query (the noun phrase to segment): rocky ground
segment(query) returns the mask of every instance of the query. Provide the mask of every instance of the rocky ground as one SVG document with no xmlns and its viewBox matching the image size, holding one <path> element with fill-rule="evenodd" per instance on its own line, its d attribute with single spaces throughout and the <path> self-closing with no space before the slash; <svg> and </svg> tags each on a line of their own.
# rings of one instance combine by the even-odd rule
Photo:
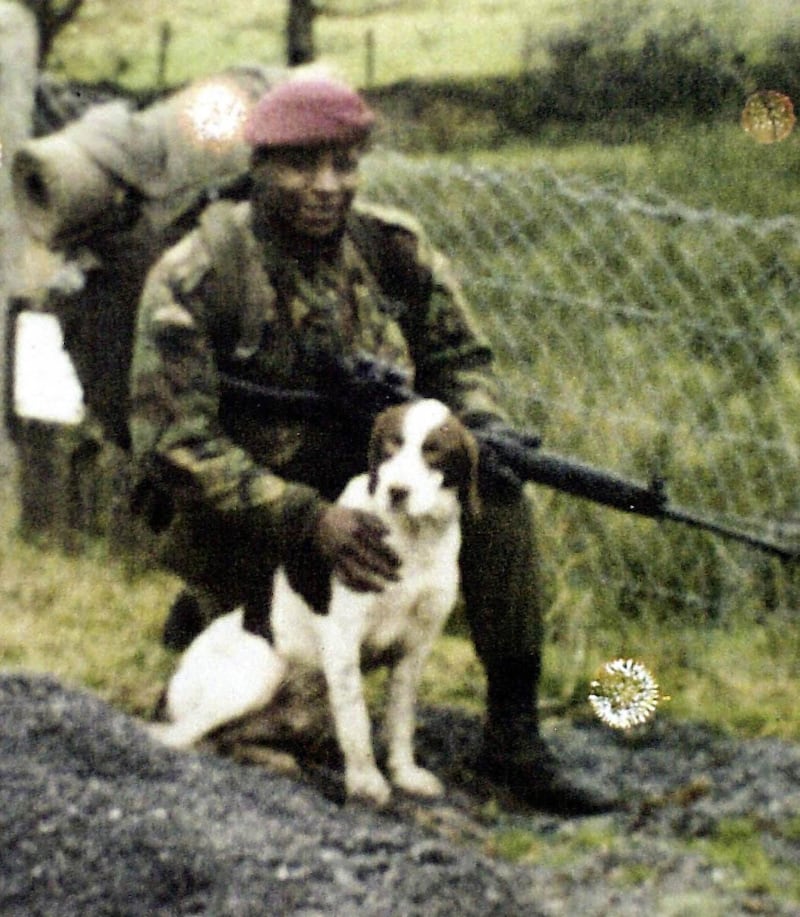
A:
<svg viewBox="0 0 800 917">
<path fill-rule="evenodd" d="M 445 802 L 424 805 L 403 799 L 386 814 L 338 804 L 338 775 L 325 764 L 310 768 L 300 780 L 210 754 L 178 754 L 154 745 L 140 725 L 87 692 L 72 692 L 51 678 L 0 674 L 0 912 L 8 916 L 162 915 L 402 915 L 510 915 L 604 915 L 800 915 L 797 874 L 800 862 L 800 747 L 775 740 L 737 742 L 699 726 L 660 720 L 636 736 L 623 737 L 595 723 L 550 722 L 547 732 L 553 746 L 570 770 L 599 786 L 615 786 L 626 800 L 626 808 L 612 815 L 568 820 L 517 809 L 477 781 L 469 766 L 479 742 L 480 725 L 476 718 L 450 711 L 423 711 L 419 740 L 422 758 L 452 787 Z M 514 865 L 503 858 L 510 853 L 523 858 Z"/>
</svg>

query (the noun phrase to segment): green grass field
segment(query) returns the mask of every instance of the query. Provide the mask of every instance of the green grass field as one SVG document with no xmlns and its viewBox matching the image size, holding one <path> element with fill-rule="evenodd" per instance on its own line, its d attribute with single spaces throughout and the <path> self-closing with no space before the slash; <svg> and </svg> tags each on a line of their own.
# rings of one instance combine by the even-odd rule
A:
<svg viewBox="0 0 800 917">
<path fill-rule="evenodd" d="M 793 0 L 734 0 L 651 2 L 532 0 L 398 0 L 390 2 L 364 0 L 332 0 L 317 21 L 315 33 L 319 56 L 360 85 L 365 75 L 365 35 L 371 29 L 376 45 L 375 80 L 383 84 L 400 80 L 508 74 L 545 62 L 547 42 L 591 18 L 612 34 L 632 9 L 636 11 L 637 26 L 629 40 L 637 41 L 646 30 L 663 26 L 665 21 L 685 21 L 697 14 L 724 38 L 758 59 L 770 41 L 800 24 L 800 12 Z M 135 4 L 120 4 L 111 0 L 87 0 L 78 19 L 65 30 L 56 47 L 52 63 L 79 78 L 94 79 L 120 77 L 130 86 L 149 86 L 156 74 L 161 24 L 170 22 L 173 32 L 167 76 L 170 83 L 213 72 L 225 66 L 250 61 L 265 65 L 281 64 L 286 0 L 241 0 L 221 7 L 212 0 L 143 0 Z"/>
<path fill-rule="evenodd" d="M 572 127 L 554 127 L 534 143 L 515 143 L 497 150 L 479 150 L 450 156 L 453 160 L 485 165 L 524 168 L 544 162 L 565 175 L 580 174 L 599 183 L 614 185 L 639 193 L 655 189 L 693 207 L 717 209 L 729 213 L 768 218 L 800 213 L 800 130 L 783 142 L 772 145 L 759 144 L 743 131 L 736 118 L 717 123 L 687 125 L 676 119 L 665 119 L 631 142 L 597 142 Z"/>
<path fill-rule="evenodd" d="M 524 65 L 536 69 L 553 63 L 546 50 L 555 37 L 594 23 L 606 43 L 623 34 L 622 44 L 639 41 L 648 28 L 680 29 L 697 16 L 723 44 L 725 61 L 740 53 L 753 65 L 775 51 L 776 41 L 800 34 L 800 9 L 790 0 L 756 3 L 737 0 L 611 3 L 505 0 L 439 0 L 425 4 L 410 0 L 389 3 L 337 0 L 318 18 L 315 31 L 319 56 L 357 84 L 364 85 L 365 33 L 371 29 L 376 37 L 375 81 L 378 86 L 405 80 L 427 82 L 518 75 Z M 531 141 L 496 142 L 490 113 L 472 113 L 444 100 L 404 128 L 409 147 L 428 155 L 442 145 L 456 148 L 447 155 L 476 162 L 518 166 L 544 161 L 567 173 L 577 172 L 597 180 L 617 182 L 637 191 L 655 187 L 692 205 L 766 217 L 800 211 L 800 130 L 781 144 L 759 145 L 740 128 L 736 106 L 704 120 L 692 121 L 656 113 L 646 119 L 618 116 L 575 123 L 552 122 L 538 126 Z M 152 88 L 157 75 L 159 35 L 164 22 L 173 28 L 166 73 L 168 84 L 216 72 L 230 65 L 251 62 L 269 66 L 282 64 L 285 0 L 249 1 L 233 4 L 220 18 L 218 5 L 205 0 L 180 0 L 168 5 L 158 0 L 123 6 L 104 0 L 87 0 L 78 18 L 61 33 L 48 65 L 57 73 L 85 80 L 115 79 L 132 88 Z M 752 85 L 742 76 L 741 104 L 755 88 L 778 88 Z"/>
<path fill-rule="evenodd" d="M 53 674 L 71 686 L 87 688 L 129 713 L 143 717 L 151 713 L 176 657 L 160 647 L 160 630 L 168 607 L 180 584 L 169 575 L 135 569 L 98 543 L 76 557 L 53 544 L 24 542 L 17 536 L 13 496 L 6 481 L 0 527 L 0 668 Z M 786 611 L 758 624 L 746 620 L 722 627 L 699 621 L 630 620 L 595 618 L 591 591 L 563 590 L 569 573 L 569 562 L 562 565 L 550 618 L 559 622 L 546 647 L 542 700 L 544 713 L 589 716 L 588 683 L 603 662 L 621 656 L 639 659 L 656 675 L 663 694 L 668 696 L 658 715 L 706 721 L 742 736 L 773 735 L 800 740 L 800 718 L 795 700 L 800 684 L 800 641 L 792 614 Z M 484 675 L 458 619 L 439 642 L 426 669 L 421 694 L 423 702 L 458 706 L 476 713 L 483 709 Z M 548 533 L 545 544 L 558 549 L 557 533 Z"/>
</svg>

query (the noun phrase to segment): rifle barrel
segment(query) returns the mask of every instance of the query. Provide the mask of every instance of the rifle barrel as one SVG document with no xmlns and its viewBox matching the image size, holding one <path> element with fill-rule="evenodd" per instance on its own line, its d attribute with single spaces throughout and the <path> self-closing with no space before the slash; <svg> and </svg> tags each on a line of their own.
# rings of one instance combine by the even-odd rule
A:
<svg viewBox="0 0 800 917">
<path fill-rule="evenodd" d="M 738 528 L 670 504 L 662 490 L 653 486 L 647 487 L 585 464 L 537 451 L 515 453 L 515 470 L 521 478 L 628 513 L 655 519 L 664 519 L 707 531 L 719 536 L 740 542 L 786 560 L 797 560 L 800 556 L 800 546 L 792 546 L 757 533 Z"/>
<path fill-rule="evenodd" d="M 663 508 L 662 518 L 707 531 L 761 550 L 785 560 L 797 560 L 800 556 L 800 547 L 791 545 L 742 529 L 724 524 L 716 520 L 693 513 L 680 507 L 672 507 L 668 505 Z"/>
<path fill-rule="evenodd" d="M 654 488 L 641 485 L 609 472 L 569 459 L 536 450 L 514 450 L 512 467 L 521 479 L 545 485 L 566 493 L 588 499 L 592 501 L 625 512 L 655 518 L 661 517 L 665 501 L 663 494 Z"/>
</svg>

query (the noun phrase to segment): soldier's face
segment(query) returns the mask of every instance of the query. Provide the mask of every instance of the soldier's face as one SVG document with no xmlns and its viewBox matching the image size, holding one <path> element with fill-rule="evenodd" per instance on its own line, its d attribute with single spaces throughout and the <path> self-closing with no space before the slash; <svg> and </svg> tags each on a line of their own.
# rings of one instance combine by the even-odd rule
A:
<svg viewBox="0 0 800 917">
<path fill-rule="evenodd" d="M 310 148 L 289 148 L 258 152 L 254 157 L 252 171 L 255 201 L 270 220 L 278 222 L 295 235 L 312 239 L 324 239 L 336 233 L 342 228 L 356 192 L 359 180 L 359 164 L 362 153 L 362 145 L 333 145 Z"/>
</svg>

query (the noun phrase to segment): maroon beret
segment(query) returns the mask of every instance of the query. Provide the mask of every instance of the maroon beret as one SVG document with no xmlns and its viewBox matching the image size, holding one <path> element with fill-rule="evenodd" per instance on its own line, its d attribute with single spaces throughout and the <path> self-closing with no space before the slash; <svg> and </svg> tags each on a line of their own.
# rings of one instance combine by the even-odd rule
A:
<svg viewBox="0 0 800 917">
<path fill-rule="evenodd" d="M 325 76 L 290 79 L 267 91 L 252 110 L 244 127 L 244 139 L 253 147 L 314 146 L 327 143 L 351 143 L 366 139 L 375 121 L 375 116 L 358 93 L 342 83 Z"/>
</svg>

